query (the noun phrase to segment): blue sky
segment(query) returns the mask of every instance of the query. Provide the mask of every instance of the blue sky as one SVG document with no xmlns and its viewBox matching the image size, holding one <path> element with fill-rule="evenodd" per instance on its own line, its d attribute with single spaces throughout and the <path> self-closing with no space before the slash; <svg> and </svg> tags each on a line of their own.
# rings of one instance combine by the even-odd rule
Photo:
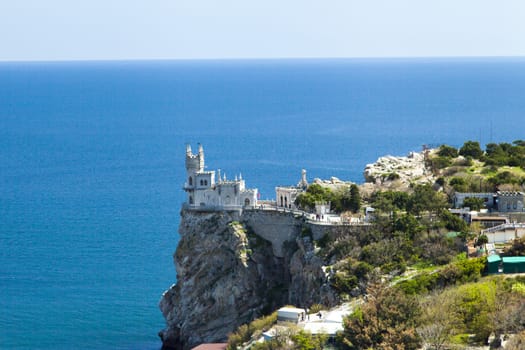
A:
<svg viewBox="0 0 525 350">
<path fill-rule="evenodd" d="M 324 0 L 269 0 L 261 1 L 239 0 L 40 0 L 1 0 L 0 5 L 0 60 L 178 59 L 320 57 L 397 57 L 460 56 L 525 56 L 525 0 Z"/>
</svg>

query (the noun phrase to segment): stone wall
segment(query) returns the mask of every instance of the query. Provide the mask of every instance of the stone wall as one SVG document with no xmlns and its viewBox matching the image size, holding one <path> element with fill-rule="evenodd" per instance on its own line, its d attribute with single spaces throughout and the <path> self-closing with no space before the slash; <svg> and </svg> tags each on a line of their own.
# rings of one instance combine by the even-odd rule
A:
<svg viewBox="0 0 525 350">
<path fill-rule="evenodd" d="M 272 243 L 273 252 L 276 257 L 283 257 L 283 243 L 286 241 L 295 241 L 296 238 L 300 236 L 301 230 L 303 226 L 303 221 L 302 217 L 296 217 L 290 212 L 262 210 L 243 211 L 241 220 L 246 226 L 253 230 L 256 234 Z"/>
</svg>

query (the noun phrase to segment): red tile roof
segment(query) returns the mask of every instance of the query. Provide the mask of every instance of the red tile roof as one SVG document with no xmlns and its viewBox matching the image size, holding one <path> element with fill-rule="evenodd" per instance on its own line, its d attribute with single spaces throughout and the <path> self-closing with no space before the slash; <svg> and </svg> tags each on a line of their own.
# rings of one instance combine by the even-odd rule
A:
<svg viewBox="0 0 525 350">
<path fill-rule="evenodd" d="M 207 343 L 199 345 L 196 347 L 192 348 L 192 350 L 225 350 L 227 346 L 227 343 Z"/>
</svg>

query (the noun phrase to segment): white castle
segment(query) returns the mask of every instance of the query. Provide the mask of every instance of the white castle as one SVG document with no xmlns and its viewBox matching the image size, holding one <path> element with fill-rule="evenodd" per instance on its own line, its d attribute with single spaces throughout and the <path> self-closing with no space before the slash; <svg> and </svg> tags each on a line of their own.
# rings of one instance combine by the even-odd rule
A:
<svg viewBox="0 0 525 350">
<path fill-rule="evenodd" d="M 245 207 L 254 207 L 257 205 L 258 189 L 245 189 L 245 182 L 240 175 L 233 180 L 227 180 L 225 173 L 222 179 L 219 169 L 217 183 L 215 177 L 215 171 L 205 171 L 204 151 L 202 145 L 199 144 L 199 149 L 197 154 L 192 153 L 191 146 L 187 143 L 185 164 L 186 170 L 186 182 L 183 187 L 187 194 L 187 201 L 186 206 L 193 209 L 202 208 L 218 210 L 237 209 Z"/>
</svg>

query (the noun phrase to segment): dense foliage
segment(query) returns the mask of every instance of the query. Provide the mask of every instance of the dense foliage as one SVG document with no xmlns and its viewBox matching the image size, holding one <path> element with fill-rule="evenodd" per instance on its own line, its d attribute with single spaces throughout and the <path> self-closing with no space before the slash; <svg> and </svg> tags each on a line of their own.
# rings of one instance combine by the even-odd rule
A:
<svg viewBox="0 0 525 350">
<path fill-rule="evenodd" d="M 520 332 L 525 328 L 525 292 L 520 291 L 524 278 L 507 279 L 496 277 L 477 282 L 455 285 L 444 289 L 440 288 L 429 294 L 422 292 L 418 296 L 404 293 L 402 289 L 389 287 L 385 285 L 373 285 L 368 289 L 367 302 L 353 311 L 344 321 L 344 330 L 339 337 L 340 347 L 348 349 L 417 349 L 421 347 L 438 350 L 448 348 L 453 344 L 459 342 L 463 346 L 469 343 L 486 345 L 491 334 L 495 335 L 492 346 L 498 347 L 501 337 L 506 334 L 518 332 L 515 342 L 519 345 L 523 340 Z"/>
<path fill-rule="evenodd" d="M 485 258 L 467 259 L 463 253 L 457 260 L 441 268 L 427 272 L 423 272 L 410 279 L 405 280 L 397 284 L 396 287 L 402 290 L 407 294 L 422 294 L 437 289 L 441 289 L 459 283 L 463 283 L 476 281 L 480 279 L 481 275 L 485 268 Z"/>
<path fill-rule="evenodd" d="M 318 256 L 325 261 L 331 285 L 343 299 L 349 296 L 365 295 L 365 302 L 356 308 L 344 321 L 344 330 L 338 336 L 338 348 L 351 349 L 448 349 L 472 344 L 487 345 L 490 334 L 495 335 L 492 346 L 497 349 L 501 336 L 511 333 L 519 333 L 508 345 L 510 349 L 520 349 L 525 340 L 525 278 L 482 277 L 486 267 L 486 257 L 468 259 L 464 252 L 465 242 L 475 238 L 469 231 L 476 229 L 448 211 L 447 193 L 460 192 L 494 191 L 506 187 L 521 188 L 525 183 L 522 169 L 510 168 L 503 170 L 497 167 L 504 166 L 525 168 L 525 141 L 488 145 L 483 152 L 478 142 L 468 141 L 459 149 L 443 144 L 430 160 L 433 169 L 439 172 L 438 186 L 424 185 L 413 185 L 409 192 L 377 191 L 365 200 L 375 209 L 371 225 L 358 227 L 346 226 L 337 227 L 315 242 Z M 342 191 L 334 191 L 315 184 L 297 198 L 299 207 L 313 209 L 316 202 L 331 202 L 334 211 L 359 210 L 362 200 L 357 186 L 353 185 Z M 321 349 L 326 340 L 293 328 L 283 331 L 269 342 L 253 345 L 251 349 Z M 514 241 L 503 255 L 525 255 L 525 238 Z M 466 198 L 463 205 L 475 210 L 483 209 L 484 201 L 478 198 Z M 247 325 L 238 335 L 240 343 L 253 335 Z M 475 243 L 480 246 L 489 241 L 485 235 L 477 236 Z"/>
<path fill-rule="evenodd" d="M 353 313 L 344 319 L 344 330 L 339 336 L 339 342 L 345 349 L 396 349 L 415 350 L 419 348 L 420 342 L 415 329 L 416 321 L 420 312 L 418 303 L 416 298 L 405 294 L 400 290 L 388 288 L 382 285 L 371 285 L 367 292 L 367 301 L 364 305 L 357 307 Z"/>
<path fill-rule="evenodd" d="M 525 141 L 517 140 L 511 144 L 507 143 L 502 143 L 498 144 L 494 143 L 490 143 L 486 145 L 485 155 L 483 159 L 486 165 L 506 166 L 512 166 L 525 167 Z"/>
<path fill-rule="evenodd" d="M 257 319 L 248 324 L 241 325 L 236 331 L 228 336 L 228 343 L 227 350 L 235 350 L 239 346 L 249 341 L 254 337 L 260 337 L 263 332 L 266 331 L 277 322 L 277 312 L 275 312 L 270 315 Z"/>
<path fill-rule="evenodd" d="M 331 203 L 331 209 L 335 212 L 340 213 L 344 211 L 351 211 L 355 213 L 359 211 L 361 203 L 361 198 L 358 186 L 353 184 L 348 188 L 342 189 L 338 191 L 332 191 L 330 188 L 322 186 L 318 184 L 311 184 L 304 193 L 299 194 L 296 199 L 296 205 L 305 210 L 314 210 L 316 203 L 320 202 Z"/>
<path fill-rule="evenodd" d="M 465 157 L 470 157 L 476 159 L 480 159 L 483 154 L 483 151 L 481 150 L 479 142 L 475 141 L 466 141 L 459 151 L 459 155 L 461 155 Z"/>
<path fill-rule="evenodd" d="M 253 344 L 250 348 L 252 350 L 320 350 L 324 349 L 328 338 L 325 334 L 313 335 L 309 332 L 303 330 L 299 330 L 292 327 L 287 328 L 289 329 L 282 329 L 278 331 L 275 337 L 268 341 Z"/>
<path fill-rule="evenodd" d="M 440 186 L 447 185 L 456 192 L 493 192 L 499 189 L 522 190 L 525 185 L 525 177 L 523 173 L 525 169 L 525 141 L 519 140 L 510 143 L 488 143 L 483 151 L 478 142 L 472 141 L 465 142 L 458 152 L 455 148 L 447 145 L 442 145 L 433 156 L 427 159 L 427 163 L 436 174 L 442 176 Z M 504 166 L 508 168 L 500 169 Z M 448 182 L 444 178 L 448 178 Z"/>
<path fill-rule="evenodd" d="M 416 185 L 411 194 L 405 192 L 393 191 L 376 192 L 372 197 L 371 202 L 372 207 L 386 213 L 396 211 L 405 211 L 416 216 L 424 212 L 429 212 L 435 214 L 448 206 L 446 196 L 442 193 L 436 192 L 430 185 L 426 184 L 427 185 Z"/>
</svg>

